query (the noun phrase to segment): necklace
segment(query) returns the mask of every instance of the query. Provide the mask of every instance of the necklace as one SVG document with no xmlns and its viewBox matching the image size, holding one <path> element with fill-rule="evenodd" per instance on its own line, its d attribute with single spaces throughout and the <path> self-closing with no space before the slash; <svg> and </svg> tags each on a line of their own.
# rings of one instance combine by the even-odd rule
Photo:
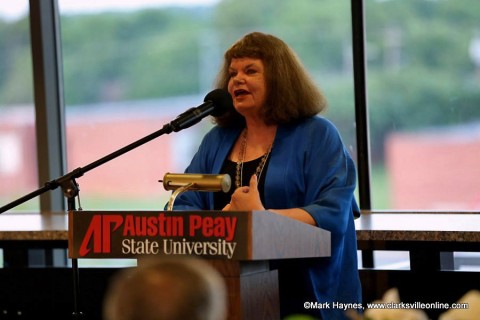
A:
<svg viewBox="0 0 480 320">
<path fill-rule="evenodd" d="M 236 166 L 236 173 L 235 184 L 237 188 L 241 187 L 243 182 L 243 167 L 246 151 L 247 133 L 247 129 L 245 129 L 242 134 L 242 142 L 237 161 Z M 273 146 L 273 141 L 265 154 L 263 156 L 255 171 L 255 173 L 259 181 L 265 165 L 270 153 Z"/>
</svg>

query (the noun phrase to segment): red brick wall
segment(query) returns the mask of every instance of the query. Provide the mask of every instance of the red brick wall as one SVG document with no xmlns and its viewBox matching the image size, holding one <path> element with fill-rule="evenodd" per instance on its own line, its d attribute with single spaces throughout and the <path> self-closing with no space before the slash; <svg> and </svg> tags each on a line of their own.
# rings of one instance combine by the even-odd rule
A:
<svg viewBox="0 0 480 320">
<path fill-rule="evenodd" d="M 480 128 L 476 127 L 469 131 L 467 127 L 460 130 L 444 130 L 433 133 L 403 134 L 399 133 L 391 135 L 386 141 L 386 167 L 389 178 L 392 209 L 455 210 L 480 210 Z"/>
<path fill-rule="evenodd" d="M 155 196 L 163 191 L 163 187 L 158 181 L 168 169 L 174 167 L 171 154 L 172 146 L 172 136 L 164 135 L 118 157 L 90 171 L 77 180 L 82 191 L 104 195 Z M 97 123 L 93 126 L 86 125 L 81 122 L 70 123 L 67 132 L 68 141 L 67 148 L 69 171 L 79 167 L 83 167 L 143 137 L 160 129 L 161 119 L 121 119 L 107 122 Z"/>
</svg>

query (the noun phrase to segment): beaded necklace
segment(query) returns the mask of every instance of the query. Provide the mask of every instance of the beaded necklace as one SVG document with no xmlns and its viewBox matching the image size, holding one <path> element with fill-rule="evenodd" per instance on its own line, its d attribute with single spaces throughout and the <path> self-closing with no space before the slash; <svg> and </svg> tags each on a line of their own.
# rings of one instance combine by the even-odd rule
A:
<svg viewBox="0 0 480 320">
<path fill-rule="evenodd" d="M 242 136 L 243 138 L 236 165 L 236 173 L 235 184 L 238 189 L 242 185 L 243 181 L 243 167 L 246 151 L 247 133 L 247 129 L 244 129 Z M 263 156 L 255 171 L 255 175 L 256 174 L 259 181 L 265 165 L 270 153 L 273 146 L 273 141 L 265 154 Z"/>
</svg>

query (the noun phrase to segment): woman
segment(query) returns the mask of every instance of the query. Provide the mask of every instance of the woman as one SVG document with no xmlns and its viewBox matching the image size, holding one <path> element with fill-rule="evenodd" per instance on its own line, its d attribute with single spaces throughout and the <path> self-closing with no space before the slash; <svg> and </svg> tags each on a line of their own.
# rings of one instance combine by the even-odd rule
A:
<svg viewBox="0 0 480 320">
<path fill-rule="evenodd" d="M 358 274 L 356 238 L 354 224 L 354 213 L 359 212 L 353 195 L 356 184 L 356 172 L 354 164 L 343 144 L 337 130 L 331 122 L 317 115 L 326 108 L 326 101 L 293 52 L 283 41 L 271 35 L 256 32 L 245 35 L 225 53 L 223 66 L 217 80 L 217 87 L 227 90 L 232 97 L 234 109 L 215 119 L 217 125 L 206 135 L 186 172 L 195 173 L 230 174 L 234 185 L 230 194 L 217 193 L 187 192 L 177 198 L 174 210 L 232 210 L 236 211 L 267 210 L 331 231 L 331 258 L 307 259 L 278 262 L 281 308 L 282 317 L 292 314 L 310 314 L 323 319 L 346 319 L 344 310 L 334 307 L 334 302 L 347 304 L 361 303 L 361 287 Z M 304 302 L 319 302 L 325 308 L 313 310 L 304 308 Z"/>
</svg>

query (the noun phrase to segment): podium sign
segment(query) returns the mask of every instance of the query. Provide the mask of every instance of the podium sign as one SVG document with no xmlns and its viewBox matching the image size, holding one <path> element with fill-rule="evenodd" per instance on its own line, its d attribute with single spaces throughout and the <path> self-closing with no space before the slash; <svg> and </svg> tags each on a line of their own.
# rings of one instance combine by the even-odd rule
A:
<svg viewBox="0 0 480 320">
<path fill-rule="evenodd" d="M 233 259 L 237 260 L 247 258 L 246 235 L 238 230 L 247 230 L 247 219 L 242 219 L 241 214 L 246 215 L 246 212 L 227 213 L 219 211 L 175 212 L 169 211 L 155 212 L 149 211 L 115 212 L 75 211 L 69 213 L 69 257 L 74 258 L 134 258 L 138 256 L 153 255 L 190 255 L 220 259 Z"/>
<path fill-rule="evenodd" d="M 134 258 L 147 255 L 186 255 L 225 260 L 263 260 L 302 257 L 321 257 L 330 255 L 330 232 L 266 211 L 240 212 L 206 211 L 70 211 L 69 216 L 69 258 Z"/>
</svg>

